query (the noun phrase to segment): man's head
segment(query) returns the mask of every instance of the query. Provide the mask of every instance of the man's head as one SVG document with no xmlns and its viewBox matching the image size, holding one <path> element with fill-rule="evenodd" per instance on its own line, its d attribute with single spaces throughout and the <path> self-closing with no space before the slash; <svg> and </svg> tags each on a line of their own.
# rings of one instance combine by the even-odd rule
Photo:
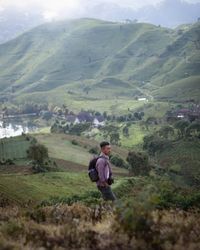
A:
<svg viewBox="0 0 200 250">
<path fill-rule="evenodd" d="M 111 146 L 109 142 L 105 141 L 104 141 L 100 143 L 101 151 L 102 152 L 106 155 L 109 155 L 111 151 Z"/>
</svg>

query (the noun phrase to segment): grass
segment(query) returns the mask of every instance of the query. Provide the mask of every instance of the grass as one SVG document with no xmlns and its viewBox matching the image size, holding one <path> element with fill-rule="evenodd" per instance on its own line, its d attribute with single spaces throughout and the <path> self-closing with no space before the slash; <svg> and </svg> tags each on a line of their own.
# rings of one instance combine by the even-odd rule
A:
<svg viewBox="0 0 200 250">
<path fill-rule="evenodd" d="M 190 162 L 191 167 L 192 167 L 193 161 L 200 161 L 199 151 L 200 149 L 200 144 L 198 140 L 199 139 L 191 141 L 187 140 L 183 140 L 175 142 L 174 142 L 172 147 L 161 153 L 157 156 L 159 160 L 164 161 L 164 159 L 168 159 L 169 160 L 168 164 L 172 163 L 175 164 L 181 163 L 181 158 L 182 160 L 182 164 L 184 164 L 184 161 Z"/>
<path fill-rule="evenodd" d="M 16 159 L 25 158 L 27 157 L 27 153 L 26 152 L 30 145 L 30 140 L 29 142 L 26 138 L 26 136 L 17 136 L 19 137 L 15 137 L 7 139 L 8 138 L 2 139 L 0 141 L 0 160 L 7 159 Z"/>
<path fill-rule="evenodd" d="M 29 199 L 35 202 L 39 202 L 45 199 L 55 196 L 61 197 L 78 194 L 82 194 L 87 191 L 93 190 L 95 187 L 93 183 L 91 183 L 86 173 L 58 172 L 54 172 L 50 173 L 36 174 L 31 175 L 11 174 L 0 174 L 0 182 L 1 192 L 7 197 L 12 200 L 19 203 L 28 202 Z"/>
<path fill-rule="evenodd" d="M 156 98 L 161 86 L 172 85 L 178 81 L 185 79 L 186 73 L 190 76 L 199 76 L 198 50 L 188 38 L 189 36 L 195 43 L 197 39 L 196 34 L 199 28 L 199 24 L 192 25 L 188 30 L 181 35 L 177 35 L 177 31 L 142 23 L 128 25 L 119 23 L 114 23 L 89 19 L 80 19 L 78 20 L 58 22 L 42 25 L 26 33 L 11 41 L 0 46 L 0 89 L 3 95 L 11 95 L 15 103 L 23 103 L 29 101 L 40 103 L 48 102 L 58 105 L 65 104 L 75 110 L 82 108 L 93 108 L 100 111 L 109 111 L 116 114 L 133 106 L 137 108 L 139 104 L 132 99 L 139 95 L 144 95 L 148 92 L 150 96 L 155 94 Z M 183 88 L 185 98 L 198 97 L 200 91 L 187 91 L 189 84 Z M 85 86 L 90 87 L 88 94 L 84 91 Z M 176 96 L 183 95 L 179 91 Z M 163 92 L 167 92 L 167 89 L 163 88 Z M 69 91 L 75 92 L 70 95 Z"/>
<path fill-rule="evenodd" d="M 66 160 L 85 165 L 87 165 L 91 156 L 87 151 L 87 149 L 85 149 L 77 145 L 73 145 L 70 140 L 67 140 L 64 136 L 56 134 L 44 134 L 42 135 L 35 135 L 35 137 L 38 141 L 40 143 L 46 146 L 47 146 L 49 152 L 49 156 L 55 158 Z"/>
<path fill-rule="evenodd" d="M 171 84 L 164 86 L 159 89 L 155 91 L 154 90 L 154 95 L 158 98 L 165 98 L 170 100 L 171 99 L 175 99 L 181 101 L 185 100 L 190 98 L 190 99 L 194 98 L 195 100 L 199 100 L 199 93 L 200 87 L 199 83 L 200 77 L 198 76 L 192 76 L 181 80 L 176 81 Z"/>
<path fill-rule="evenodd" d="M 2 195 L 10 200 L 21 204 L 26 203 L 30 200 L 35 203 L 40 202 L 43 200 L 47 200 L 53 197 L 66 197 L 74 195 L 81 195 L 88 191 L 96 190 L 95 184 L 90 181 L 87 172 L 87 168 L 89 161 L 92 157 L 92 155 L 88 153 L 89 148 L 97 144 L 97 142 L 82 137 L 58 134 L 48 134 L 38 134 L 34 135 L 38 142 L 43 144 L 48 147 L 49 155 L 57 164 L 59 172 L 52 172 L 37 174 L 31 174 L 31 167 L 26 165 L 28 161 L 24 155 L 22 159 L 20 154 L 16 156 L 15 165 L 2 167 L 0 173 L 0 193 Z M 113 167 L 113 173 L 116 180 L 128 175 L 128 171 L 121 168 Z M 14 144 L 14 142 L 21 143 L 22 137 L 15 137 L 17 138 L 6 139 L 8 145 Z M 123 157 L 127 154 L 126 150 L 114 147 L 114 151 L 120 153 Z M 9 147 L 10 158 L 14 155 L 13 150 L 16 147 Z M 74 139 L 78 141 L 78 145 L 74 145 L 70 142 Z M 22 149 L 24 147 L 17 147 Z"/>
<path fill-rule="evenodd" d="M 122 146 L 133 149 L 133 148 L 137 148 L 137 150 L 139 146 L 142 145 L 143 141 L 143 137 L 144 137 L 146 133 L 139 124 L 134 124 L 129 127 L 129 137 L 121 136 L 121 140 L 120 141 Z"/>
</svg>

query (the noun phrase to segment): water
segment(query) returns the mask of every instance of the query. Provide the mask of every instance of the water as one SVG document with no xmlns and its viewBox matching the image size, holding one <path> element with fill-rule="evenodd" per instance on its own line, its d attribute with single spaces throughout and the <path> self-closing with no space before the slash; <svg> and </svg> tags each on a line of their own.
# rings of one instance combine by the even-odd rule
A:
<svg viewBox="0 0 200 250">
<path fill-rule="evenodd" d="M 38 128 L 37 126 L 33 125 L 28 122 L 24 123 L 20 122 L 6 122 L 0 121 L 0 139 L 3 138 L 8 137 L 6 138 L 17 136 L 22 134 L 23 133 L 28 133 L 35 132 Z"/>
</svg>

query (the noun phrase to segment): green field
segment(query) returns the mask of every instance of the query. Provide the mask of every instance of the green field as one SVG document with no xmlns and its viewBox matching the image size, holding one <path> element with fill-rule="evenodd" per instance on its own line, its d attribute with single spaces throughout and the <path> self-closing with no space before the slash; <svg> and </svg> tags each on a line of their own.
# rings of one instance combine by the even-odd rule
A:
<svg viewBox="0 0 200 250">
<path fill-rule="evenodd" d="M 18 136 L 20 137 L 15 137 L 7 139 L 8 138 L 2 139 L 0 141 L 0 160 L 13 159 L 22 159 L 27 157 L 27 151 L 30 145 L 30 140 L 29 142 L 26 138 L 26 136 Z"/>
<path fill-rule="evenodd" d="M 2 193 L 11 200 L 20 203 L 27 202 L 30 200 L 34 202 L 39 202 L 43 200 L 48 199 L 52 197 L 65 197 L 70 196 L 76 194 L 82 194 L 87 191 L 93 190 L 95 189 L 95 185 L 91 183 L 86 173 L 58 172 L 51 172 L 53 173 L 35 174 L 31 175 L 11 174 L 0 174 L 0 191 L 2 195 Z"/>
<path fill-rule="evenodd" d="M 30 167 L 26 165 L 28 161 L 25 154 L 30 142 L 28 142 L 24 136 L 21 136 L 13 138 L 4 139 L 0 141 L 7 142 L 6 147 L 2 148 L 3 155 L 11 159 L 15 158 L 14 162 L 17 165 L 7 166 L 0 166 L 0 194 L 6 197 L 11 201 L 23 204 L 25 202 L 31 201 L 35 203 L 55 197 L 66 197 L 74 195 L 80 195 L 92 190 L 96 190 L 95 184 L 90 181 L 87 172 L 87 165 L 92 156 L 88 151 L 91 147 L 99 144 L 96 142 L 82 137 L 58 134 L 37 134 L 33 136 L 41 143 L 47 147 L 49 151 L 49 156 L 57 163 L 58 171 L 60 172 L 53 172 L 37 174 L 32 174 Z M 115 167 L 113 165 L 113 173 L 116 180 L 118 180 L 128 175 L 128 171 L 124 169 Z M 124 157 L 128 152 L 124 149 L 114 147 L 114 151 Z M 70 142 L 77 139 L 78 145 L 74 145 Z M 18 150 L 16 150 L 16 146 L 18 146 Z"/>
</svg>

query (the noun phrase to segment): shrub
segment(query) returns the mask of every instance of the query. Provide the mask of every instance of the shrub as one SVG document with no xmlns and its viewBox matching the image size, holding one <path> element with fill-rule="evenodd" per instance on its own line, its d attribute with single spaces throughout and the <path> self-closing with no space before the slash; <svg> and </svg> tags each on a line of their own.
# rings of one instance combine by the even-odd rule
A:
<svg viewBox="0 0 200 250">
<path fill-rule="evenodd" d="M 111 155 L 110 160 L 111 163 L 118 167 L 124 168 L 128 168 L 128 164 L 118 155 Z"/>
<path fill-rule="evenodd" d="M 78 145 L 78 142 L 74 139 L 70 142 L 74 145 Z"/>
<path fill-rule="evenodd" d="M 146 203 L 145 205 L 141 203 L 131 201 L 129 201 L 122 204 L 118 204 L 115 214 L 115 219 L 118 224 L 118 227 L 115 223 L 114 228 L 120 228 L 120 230 L 123 230 L 131 238 L 134 234 L 136 238 L 141 238 L 145 240 L 149 240 L 149 237 L 152 232 L 151 227 L 153 224 L 152 210 Z"/>
<path fill-rule="evenodd" d="M 150 171 L 150 167 L 148 161 L 148 156 L 145 154 L 141 152 L 136 152 L 133 151 L 129 152 L 127 157 L 127 161 L 130 165 L 129 172 L 135 175 L 148 175 Z"/>
<path fill-rule="evenodd" d="M 88 152 L 92 154 L 93 154 L 97 155 L 99 152 L 99 151 L 98 147 L 93 147 L 91 148 L 90 148 Z"/>
<path fill-rule="evenodd" d="M 33 171 L 37 173 L 40 172 L 44 172 L 48 171 L 47 165 L 46 167 L 45 164 L 45 159 L 48 159 L 48 150 L 44 145 L 40 144 L 35 144 L 30 146 L 27 152 L 28 158 L 32 159 L 33 168 L 32 166 Z"/>
<path fill-rule="evenodd" d="M 156 135 L 148 135 L 143 138 L 143 149 L 148 151 L 149 154 L 154 156 L 157 152 L 161 152 L 168 148 L 172 146 L 172 142 L 169 140 L 161 138 Z"/>
</svg>

